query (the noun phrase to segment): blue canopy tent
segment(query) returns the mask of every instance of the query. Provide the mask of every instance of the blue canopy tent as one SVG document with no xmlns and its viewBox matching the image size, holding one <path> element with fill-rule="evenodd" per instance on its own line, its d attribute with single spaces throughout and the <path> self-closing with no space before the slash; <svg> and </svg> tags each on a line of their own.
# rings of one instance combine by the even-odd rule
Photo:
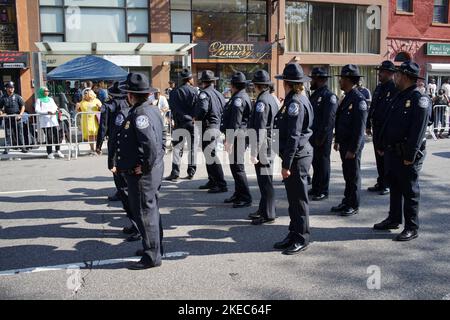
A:
<svg viewBox="0 0 450 320">
<path fill-rule="evenodd" d="M 88 55 L 88 56 L 77 58 L 61 65 L 47 74 L 47 79 L 51 81 L 70 80 L 77 80 L 84 81 L 89 80 L 93 81 L 108 80 L 114 80 L 118 81 L 125 80 L 128 74 L 124 69 L 109 61 L 96 56 Z"/>
</svg>

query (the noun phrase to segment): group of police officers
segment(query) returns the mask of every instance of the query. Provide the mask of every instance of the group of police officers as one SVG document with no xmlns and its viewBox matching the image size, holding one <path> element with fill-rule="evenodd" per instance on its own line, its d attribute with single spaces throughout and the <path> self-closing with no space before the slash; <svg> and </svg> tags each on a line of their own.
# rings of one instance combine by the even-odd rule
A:
<svg viewBox="0 0 450 320">
<path fill-rule="evenodd" d="M 405 228 L 394 240 L 407 241 L 418 237 L 419 174 L 425 155 L 425 136 L 432 101 L 417 90 L 416 80 L 421 79 L 419 66 L 410 60 L 397 67 L 390 61 L 385 61 L 378 67 L 380 83 L 376 89 L 370 107 L 359 85 L 361 78 L 357 65 L 346 65 L 338 76 L 344 96 L 340 99 L 328 89 L 327 83 L 330 76 L 324 68 L 314 68 L 310 76 L 305 75 L 300 65 L 293 63 L 287 65 L 282 74 L 274 77 L 283 82 L 285 95 L 283 106 L 279 108 L 276 99 L 270 92 L 271 77 L 264 69 L 256 72 L 250 81 L 239 71 L 230 79 L 232 96 L 228 103 L 213 85 L 217 79 L 212 71 L 202 71 L 199 92 L 194 86 L 192 73 L 186 68 L 180 75 L 184 83 L 169 94 L 175 129 L 183 129 L 187 134 L 181 135 L 173 131 L 173 160 L 171 174 L 164 180 L 173 181 L 179 180 L 181 159 L 186 141 L 189 149 L 189 161 L 186 179 L 192 180 L 196 172 L 196 133 L 201 133 L 201 144 L 206 160 L 208 182 L 200 187 L 210 193 L 226 193 L 228 188 L 217 152 L 217 145 L 221 135 L 225 134 L 225 151 L 229 154 L 230 168 L 235 184 L 234 193 L 224 201 L 236 208 L 251 207 L 252 200 L 244 164 L 244 154 L 248 148 L 255 168 L 260 194 L 258 210 L 248 215 L 253 225 L 271 224 L 276 218 L 275 198 L 273 175 L 273 153 L 277 152 L 282 161 L 282 176 L 289 205 L 290 226 L 287 236 L 273 246 L 287 255 L 293 255 L 303 251 L 308 247 L 310 239 L 309 212 L 309 195 L 315 202 L 328 199 L 330 178 L 330 157 L 334 139 L 334 149 L 340 153 L 346 190 L 342 202 L 331 210 L 345 217 L 357 214 L 360 206 L 361 180 L 361 159 L 366 133 L 373 136 L 378 172 L 378 183 L 368 190 L 390 195 L 389 217 L 373 227 L 377 230 L 398 229 L 404 215 Z M 112 171 L 119 195 L 131 224 L 123 230 L 129 241 L 142 240 L 143 248 L 136 253 L 142 257 L 141 261 L 129 267 L 134 270 L 146 269 L 161 265 L 163 232 L 158 204 L 158 194 L 163 178 L 163 159 L 165 152 L 165 130 L 159 111 L 147 102 L 150 94 L 154 91 L 145 75 L 130 73 L 125 83 L 116 83 L 109 91 L 111 98 L 104 108 L 97 147 L 100 151 L 104 138 L 108 136 L 108 167 Z M 253 104 L 246 90 L 249 82 L 253 82 L 257 98 Z M 308 175 L 311 165 L 314 171 L 311 190 L 308 192 Z M 313 92 L 309 98 L 304 85 L 309 82 Z"/>
</svg>

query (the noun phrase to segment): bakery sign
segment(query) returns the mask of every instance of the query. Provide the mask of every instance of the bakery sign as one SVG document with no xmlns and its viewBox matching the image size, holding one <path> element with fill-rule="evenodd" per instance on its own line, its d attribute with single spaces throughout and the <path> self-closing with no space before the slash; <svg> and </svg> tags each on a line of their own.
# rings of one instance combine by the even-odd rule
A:
<svg viewBox="0 0 450 320">
<path fill-rule="evenodd" d="M 21 52 L 14 52 L 2 51 L 4 52 L 0 52 L 0 68 L 7 69 L 24 69 L 29 68 L 29 59 L 30 61 L 29 53 Z"/>
<path fill-rule="evenodd" d="M 237 60 L 267 60 L 271 58 L 271 50 L 272 48 L 271 43 L 266 42 L 248 43 L 225 43 L 218 41 L 213 42 L 198 42 L 196 47 L 193 48 L 194 59 L 198 59 Z"/>
</svg>

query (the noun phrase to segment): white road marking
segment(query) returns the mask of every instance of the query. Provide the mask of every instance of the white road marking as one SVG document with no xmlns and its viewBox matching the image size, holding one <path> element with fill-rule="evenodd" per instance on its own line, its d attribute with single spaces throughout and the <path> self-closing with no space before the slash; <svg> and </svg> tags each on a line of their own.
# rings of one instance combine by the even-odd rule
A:
<svg viewBox="0 0 450 320">
<path fill-rule="evenodd" d="M 104 260 L 93 261 L 89 261 L 77 263 L 66 264 L 53 266 L 47 266 L 31 268 L 18 269 L 2 271 L 0 272 L 0 276 L 9 276 L 23 274 L 29 274 L 34 273 L 54 271 L 58 271 L 77 267 L 81 269 L 88 269 L 100 266 L 116 264 L 127 262 L 136 262 L 140 261 L 141 257 L 131 257 L 129 258 L 123 258 Z M 171 258 L 187 256 L 190 254 L 187 252 L 173 252 L 164 254 L 163 258 Z"/>
<path fill-rule="evenodd" d="M 39 190 L 30 190 L 14 191 L 0 192 L 0 195 L 19 194 L 28 193 L 40 193 L 48 191 L 45 189 L 41 189 Z"/>
</svg>

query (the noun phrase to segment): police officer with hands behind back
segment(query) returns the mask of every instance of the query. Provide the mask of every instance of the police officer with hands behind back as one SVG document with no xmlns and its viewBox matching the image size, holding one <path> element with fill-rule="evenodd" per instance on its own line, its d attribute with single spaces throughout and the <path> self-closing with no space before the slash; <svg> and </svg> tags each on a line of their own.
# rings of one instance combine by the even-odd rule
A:
<svg viewBox="0 0 450 320">
<path fill-rule="evenodd" d="M 312 201 L 320 201 L 328 198 L 329 193 L 330 173 L 330 160 L 333 137 L 338 100 L 337 96 L 328 89 L 327 82 L 330 77 L 325 69 L 321 68 L 313 68 L 311 76 L 312 80 L 310 89 L 314 91 L 310 98 L 314 111 L 313 134 L 310 141 L 314 149 L 313 163 L 312 164 L 314 172 L 312 180 L 312 188 L 309 193 L 312 197 Z"/>
<path fill-rule="evenodd" d="M 393 62 L 389 60 L 382 62 L 381 66 L 377 67 L 380 84 L 376 87 L 370 108 L 367 123 L 366 133 L 373 136 L 373 141 L 375 152 L 378 176 L 376 185 L 368 188 L 368 191 L 373 192 L 377 192 L 381 195 L 387 195 L 390 191 L 385 178 L 385 169 L 384 158 L 376 151 L 381 148 L 380 133 L 381 129 L 385 120 L 389 105 L 391 101 L 397 94 L 397 89 L 394 82 L 394 75 L 396 71 L 396 68 Z"/>
<path fill-rule="evenodd" d="M 409 61 L 403 63 L 397 70 L 395 77 L 395 82 L 399 92 L 390 105 L 386 119 L 380 133 L 380 139 L 381 143 L 377 152 L 385 158 L 386 174 L 391 187 L 390 200 L 390 209 L 388 218 L 373 227 L 377 230 L 397 229 L 402 222 L 402 214 L 404 215 L 405 221 L 404 231 L 393 240 L 400 241 L 408 241 L 418 237 L 419 222 L 418 217 L 419 210 L 420 192 L 418 180 L 420 171 L 423 164 L 426 152 L 426 142 L 425 138 L 431 106 L 431 102 L 429 97 L 420 93 L 417 87 L 417 80 L 421 79 L 419 66 L 414 62 Z"/>
<path fill-rule="evenodd" d="M 277 114 L 274 121 L 274 129 L 279 129 L 279 153 L 282 160 L 282 173 L 289 203 L 289 212 L 290 220 L 289 233 L 284 240 L 275 244 L 273 248 L 283 250 L 283 254 L 290 255 L 296 254 L 308 248 L 310 235 L 309 220 L 309 204 L 307 186 L 307 176 L 312 162 L 313 154 L 313 149 L 309 142 L 312 132 L 311 128 L 314 116 L 312 107 L 306 95 L 302 94 L 304 90 L 303 83 L 308 82 L 312 79 L 305 76 L 301 66 L 295 63 L 291 63 L 286 66 L 282 75 L 276 77 L 276 79 L 283 80 L 284 89 L 286 93 L 284 104 Z"/>
<path fill-rule="evenodd" d="M 251 207 L 252 203 L 252 197 L 249 189 L 247 177 L 245 170 L 245 153 L 247 146 L 247 128 L 249 121 L 252 106 L 250 98 L 246 91 L 247 81 L 245 75 L 241 72 L 237 72 L 232 76 L 231 83 L 231 90 L 232 96 L 225 106 L 222 119 L 221 130 L 226 136 L 225 149 L 229 155 L 230 165 L 230 169 L 235 182 L 235 190 L 233 195 L 224 201 L 226 203 L 233 203 L 233 208 Z"/>
<path fill-rule="evenodd" d="M 162 241 L 163 233 L 161 219 L 159 210 L 157 193 L 161 185 L 164 169 L 164 163 L 163 159 L 165 154 L 164 127 L 162 118 L 157 108 L 153 108 L 148 102 L 149 94 L 157 91 L 150 87 L 149 81 L 146 76 L 138 73 L 130 73 L 125 84 L 121 89 L 128 93 L 128 99 L 132 107 L 120 130 L 117 134 L 116 148 L 117 160 L 116 166 L 118 173 L 124 173 L 128 186 L 130 207 L 133 219 L 142 237 L 143 250 L 139 250 L 136 254 L 143 257 L 139 262 L 130 266 L 130 270 L 140 270 L 160 266 L 162 255 Z"/>
<path fill-rule="evenodd" d="M 190 135 L 190 140 L 188 144 L 190 148 L 189 153 L 189 161 L 186 179 L 192 180 L 196 172 L 195 154 L 196 150 L 193 119 L 197 97 L 197 91 L 193 85 L 193 75 L 188 69 L 184 69 L 180 74 L 183 84 L 179 87 L 170 91 L 170 103 L 174 124 L 174 130 L 183 129 L 188 131 Z M 177 141 L 172 141 L 173 149 L 172 171 L 169 176 L 164 179 L 167 181 L 175 181 L 179 179 L 181 160 L 183 156 L 183 151 L 186 137 L 176 137 Z"/>
<path fill-rule="evenodd" d="M 263 70 L 259 70 L 255 72 L 252 82 L 254 84 L 257 97 L 256 102 L 251 114 L 249 128 L 251 128 L 256 136 L 256 141 L 251 138 L 251 160 L 254 165 L 261 196 L 258 209 L 255 213 L 249 215 L 253 225 L 260 225 L 269 223 L 273 223 L 276 217 L 276 210 L 275 193 L 273 185 L 273 173 L 272 138 L 277 138 L 273 132 L 274 120 L 279 108 L 277 103 L 270 91 L 270 86 L 273 84 L 267 71 Z"/>
<path fill-rule="evenodd" d="M 220 126 L 224 107 L 226 103 L 225 99 L 221 93 L 214 88 L 214 81 L 218 80 L 210 70 L 203 71 L 199 80 L 202 84 L 203 88 L 200 93 L 195 106 L 195 114 L 194 121 L 202 121 L 202 149 L 205 155 L 206 161 L 206 165 L 208 176 L 208 183 L 200 187 L 200 189 L 209 189 L 207 193 L 223 193 L 228 192 L 226 180 L 225 182 L 222 166 L 219 159 L 216 154 L 217 141 L 220 137 Z"/>
<path fill-rule="evenodd" d="M 351 64 L 343 67 L 340 76 L 340 84 L 341 88 L 345 93 L 345 97 L 340 104 L 338 108 L 336 119 L 335 142 L 334 149 L 340 152 L 345 183 L 345 194 L 341 204 L 331 209 L 332 212 L 336 212 L 343 216 L 349 216 L 357 214 L 359 212 L 361 184 L 361 157 L 364 145 L 368 107 L 365 97 L 361 94 L 357 88 L 361 76 L 357 66 Z"/>
</svg>

